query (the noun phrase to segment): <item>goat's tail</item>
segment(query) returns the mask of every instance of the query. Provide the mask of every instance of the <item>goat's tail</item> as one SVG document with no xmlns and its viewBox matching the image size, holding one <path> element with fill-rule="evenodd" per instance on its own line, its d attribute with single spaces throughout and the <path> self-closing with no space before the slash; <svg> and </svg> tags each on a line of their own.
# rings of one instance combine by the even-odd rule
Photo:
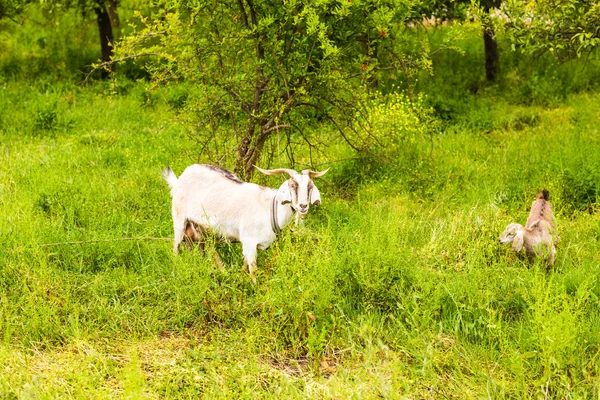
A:
<svg viewBox="0 0 600 400">
<path fill-rule="evenodd" d="M 170 167 L 171 166 L 167 166 L 162 172 L 162 175 L 165 180 L 171 189 L 173 189 L 178 180 L 178 179 Z"/>
<path fill-rule="evenodd" d="M 548 201 L 549 199 L 549 191 L 545 189 L 544 189 L 539 193 L 538 194 L 537 199 L 542 199 Z"/>
</svg>

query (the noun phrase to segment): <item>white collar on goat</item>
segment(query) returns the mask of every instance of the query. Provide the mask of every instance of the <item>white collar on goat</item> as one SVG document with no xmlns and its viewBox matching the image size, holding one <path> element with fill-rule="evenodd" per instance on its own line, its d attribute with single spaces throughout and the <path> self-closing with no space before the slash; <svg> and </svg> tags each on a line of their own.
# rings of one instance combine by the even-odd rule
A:
<svg viewBox="0 0 600 400">
<path fill-rule="evenodd" d="M 275 234 L 277 235 L 281 234 L 282 230 L 280 226 L 278 221 L 277 208 L 278 207 L 277 202 L 277 194 L 275 194 L 272 201 L 270 210 L 271 224 L 272 229 Z"/>
</svg>

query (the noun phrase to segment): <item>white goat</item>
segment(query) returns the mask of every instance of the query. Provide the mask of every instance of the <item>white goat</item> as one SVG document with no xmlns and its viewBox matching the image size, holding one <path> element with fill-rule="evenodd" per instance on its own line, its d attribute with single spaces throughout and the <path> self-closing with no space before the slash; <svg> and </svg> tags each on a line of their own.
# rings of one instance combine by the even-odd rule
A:
<svg viewBox="0 0 600 400">
<path fill-rule="evenodd" d="M 512 250 L 518 252 L 525 248 L 526 253 L 530 261 L 533 261 L 534 256 L 547 257 L 549 265 L 553 265 L 556 251 L 556 245 L 560 238 L 555 234 L 554 219 L 551 204 L 548 200 L 550 193 L 546 190 L 542 190 L 532 204 L 530 214 L 525 227 L 516 223 L 509 224 L 506 229 L 499 238 L 500 244 L 507 244 L 512 242 Z"/>
<path fill-rule="evenodd" d="M 271 175 L 286 173 L 291 177 L 277 189 L 273 189 L 242 181 L 229 171 L 209 165 L 194 164 L 188 167 L 178 179 L 170 167 L 163 171 L 163 177 L 171 188 L 174 231 L 174 253 L 178 253 L 181 242 L 185 239 L 189 249 L 192 242 L 198 242 L 202 251 L 206 234 L 215 233 L 219 241 L 242 242 L 244 262 L 248 267 L 250 274 L 255 282 L 256 256 L 257 248 L 262 250 L 269 247 L 283 228 L 289 224 L 295 211 L 302 216 L 308 213 L 309 204 L 319 205 L 321 201 L 320 193 L 310 178 L 322 177 L 328 170 L 320 172 L 305 170 L 301 174 L 291 169 L 264 170 L 256 167 L 262 174 Z"/>
</svg>

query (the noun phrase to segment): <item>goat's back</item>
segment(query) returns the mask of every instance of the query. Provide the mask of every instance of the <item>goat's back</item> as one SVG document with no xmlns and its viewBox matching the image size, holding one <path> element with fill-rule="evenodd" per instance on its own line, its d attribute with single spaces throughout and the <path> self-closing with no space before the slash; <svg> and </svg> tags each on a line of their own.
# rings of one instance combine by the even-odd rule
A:
<svg viewBox="0 0 600 400">
<path fill-rule="evenodd" d="M 208 165 L 195 164 L 188 167 L 182 174 L 172 188 L 174 218 L 184 218 L 202 225 L 214 227 L 223 233 L 233 236 L 238 228 L 233 226 L 241 222 L 251 224 L 254 218 L 265 219 L 264 214 L 269 212 L 270 202 L 272 195 L 271 190 L 252 183 L 243 182 L 229 171 Z"/>
<path fill-rule="evenodd" d="M 546 227 L 549 229 L 554 229 L 554 218 L 551 203 L 547 200 L 549 200 L 549 192 L 546 190 L 542 190 L 538 195 L 536 199 L 532 204 L 530 214 L 526 223 L 526 227 L 529 228 L 535 223 L 538 222 L 540 227 Z"/>
</svg>

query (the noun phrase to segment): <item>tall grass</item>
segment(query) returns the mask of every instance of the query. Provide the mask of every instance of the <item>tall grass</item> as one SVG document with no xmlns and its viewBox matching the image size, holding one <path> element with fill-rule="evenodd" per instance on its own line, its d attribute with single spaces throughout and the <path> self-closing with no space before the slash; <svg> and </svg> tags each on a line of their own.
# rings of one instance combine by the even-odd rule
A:
<svg viewBox="0 0 600 400">
<path fill-rule="evenodd" d="M 599 396 L 600 309 L 599 305 L 600 159 L 598 96 L 591 82 L 597 67 L 584 70 L 587 77 L 573 75 L 581 64 L 535 68 L 525 80 L 521 58 L 503 52 L 504 85 L 486 85 L 471 70 L 479 64 L 480 40 L 465 40 L 466 57 L 441 52 L 434 60 L 436 75 L 422 78 L 417 85 L 442 122 L 440 131 L 399 146 L 389 164 L 357 156 L 338 145 L 331 150 L 340 160 L 318 159 L 332 164 L 332 171 L 318 181 L 324 204 L 311 210 L 304 226 L 287 230 L 269 249 L 258 253 L 258 285 L 241 270 L 241 250 L 237 244 L 217 246 L 227 266 L 222 272 L 196 251 L 173 257 L 170 242 L 148 238 L 171 238 L 170 195 L 159 171 L 169 163 L 178 174 L 196 160 L 198 148 L 175 115 L 186 99 L 187 87 L 180 85 L 149 93 L 141 82 L 118 78 L 115 83 L 92 82 L 84 88 L 54 71 L 44 79 L 31 80 L 45 71 L 30 66 L 11 75 L 6 69 L 17 52 L 0 57 L 0 226 L 0 398 L 236 398 L 240 397 L 301 398 L 594 398 Z M 496 241 L 509 222 L 524 222 L 537 190 L 549 188 L 561 238 L 555 266 L 550 268 L 540 261 L 531 264 Z M 275 187 L 281 178 L 256 177 L 257 182 Z"/>
<path fill-rule="evenodd" d="M 325 204 L 313 211 L 303 227 L 286 232 L 270 249 L 259 253 L 259 283 L 255 286 L 241 270 L 241 252 L 236 244 L 219 248 L 228 266 L 222 273 L 197 252 L 172 257 L 169 242 L 141 240 L 41 246 L 47 243 L 171 236 L 168 190 L 160 178 L 160 169 L 169 162 L 178 173 L 195 158 L 186 154 L 193 146 L 160 98 L 149 108 L 145 92 L 134 90 L 125 95 L 108 95 L 102 83 L 85 89 L 64 85 L 43 89 L 7 83 L 1 93 L 2 162 L 0 168 L 1 259 L 0 356 L 4 370 L 0 378 L 0 392 L 9 397 L 156 397 L 236 396 L 317 397 L 373 396 L 460 397 L 583 397 L 596 395 L 599 332 L 598 293 L 600 223 L 597 210 L 600 144 L 595 138 L 598 94 L 573 95 L 562 105 L 552 109 L 503 103 L 491 110 L 493 130 L 447 129 L 432 142 L 423 137 L 422 152 L 398 153 L 397 168 L 371 165 L 371 178 L 356 179 L 369 164 L 354 160 L 338 163 L 320 184 Z M 556 267 L 528 263 L 496 242 L 506 223 L 525 220 L 532 197 L 543 186 L 551 190 L 561 238 Z M 513 124 L 525 114 L 534 123 Z M 49 119 L 39 110 L 52 110 L 56 115 Z M 263 182 L 276 186 L 280 180 L 271 177 Z"/>
</svg>

